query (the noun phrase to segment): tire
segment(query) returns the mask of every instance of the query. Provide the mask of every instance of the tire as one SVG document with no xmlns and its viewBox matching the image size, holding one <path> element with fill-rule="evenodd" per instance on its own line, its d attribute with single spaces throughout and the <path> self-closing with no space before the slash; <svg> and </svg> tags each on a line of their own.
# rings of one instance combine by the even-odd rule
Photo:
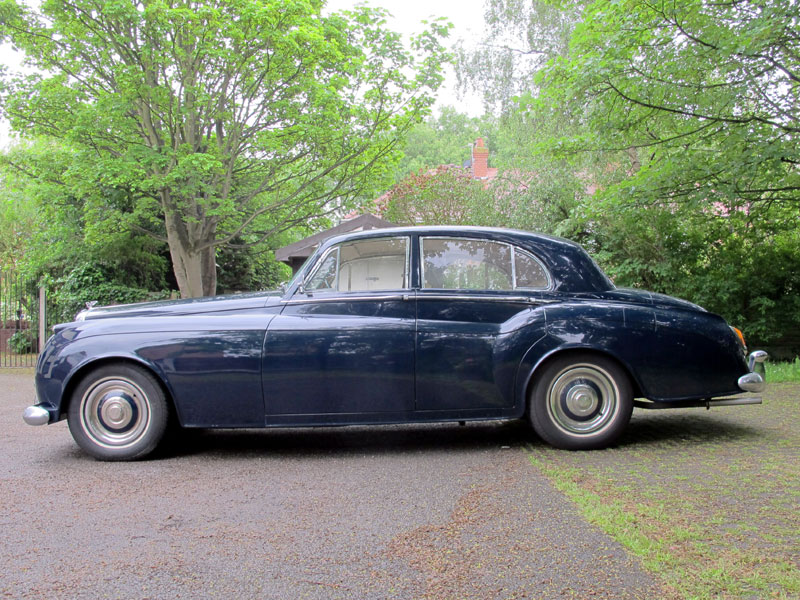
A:
<svg viewBox="0 0 800 600">
<path fill-rule="evenodd" d="M 534 430 L 544 441 L 557 448 L 573 450 L 585 450 L 605 448 L 615 442 L 622 433 L 630 420 L 633 407 L 632 386 L 626 373 L 613 360 L 593 354 L 570 354 L 555 358 L 534 374 L 535 382 L 532 388 L 529 403 L 529 417 Z"/>
<path fill-rule="evenodd" d="M 77 444 L 85 451 L 97 459 L 107 461 L 128 461 L 142 458 L 154 451 L 162 439 L 166 430 L 169 410 L 164 392 L 155 378 L 142 368 L 127 364 L 109 364 L 96 369 L 83 378 L 72 394 L 68 411 L 68 422 L 70 431 Z"/>
</svg>

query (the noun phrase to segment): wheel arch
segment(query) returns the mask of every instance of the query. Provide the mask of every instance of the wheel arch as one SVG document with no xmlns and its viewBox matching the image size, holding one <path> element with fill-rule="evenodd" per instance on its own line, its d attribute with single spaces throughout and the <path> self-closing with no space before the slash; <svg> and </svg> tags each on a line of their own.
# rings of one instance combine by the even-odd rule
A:
<svg viewBox="0 0 800 600">
<path fill-rule="evenodd" d="M 643 396 L 642 388 L 632 368 L 612 352 L 592 346 L 568 346 L 555 348 L 544 354 L 528 369 L 523 381 L 523 385 L 520 387 L 522 396 L 520 402 L 524 410 L 523 414 L 527 414 L 531 397 L 532 388 L 536 381 L 535 376 L 537 372 L 541 372 L 549 363 L 568 355 L 583 356 L 588 354 L 607 359 L 613 361 L 627 377 L 630 383 L 634 398 Z"/>
<path fill-rule="evenodd" d="M 172 392 L 159 371 L 151 364 L 138 358 L 130 356 L 102 356 L 82 364 L 76 368 L 65 383 L 62 394 L 62 401 L 59 408 L 59 419 L 65 418 L 75 390 L 84 378 L 93 371 L 112 364 L 122 364 L 136 367 L 149 373 L 157 383 L 164 394 L 171 414 L 179 419 L 179 415 Z"/>
</svg>

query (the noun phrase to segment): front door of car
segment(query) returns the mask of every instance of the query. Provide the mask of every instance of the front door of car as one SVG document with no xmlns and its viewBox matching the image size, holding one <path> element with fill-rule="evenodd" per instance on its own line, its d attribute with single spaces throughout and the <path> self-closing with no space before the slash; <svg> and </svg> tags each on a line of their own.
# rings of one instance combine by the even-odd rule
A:
<svg viewBox="0 0 800 600">
<path fill-rule="evenodd" d="M 384 418 L 414 410 L 415 294 L 410 288 L 410 243 L 408 237 L 360 238 L 332 247 L 320 258 L 301 288 L 285 301 L 285 308 L 270 324 L 266 337 L 262 374 L 267 423 L 318 422 L 342 423 Z"/>
<path fill-rule="evenodd" d="M 515 321 L 529 320 L 542 292 L 550 288 L 549 276 L 540 262 L 530 254 L 506 243 L 485 239 L 428 236 L 420 239 L 421 287 L 417 296 L 417 335 L 416 410 L 475 411 L 476 417 L 489 411 L 511 409 L 514 403 L 513 385 L 517 366 L 529 343 L 518 335 Z"/>
</svg>

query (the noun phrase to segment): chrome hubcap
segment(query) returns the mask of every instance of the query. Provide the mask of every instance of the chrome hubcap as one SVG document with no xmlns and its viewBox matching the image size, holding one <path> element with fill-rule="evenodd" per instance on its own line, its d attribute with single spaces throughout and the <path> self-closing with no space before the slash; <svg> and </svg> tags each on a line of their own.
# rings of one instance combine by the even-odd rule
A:
<svg viewBox="0 0 800 600">
<path fill-rule="evenodd" d="M 600 402 L 596 389 L 587 384 L 577 383 L 567 391 L 565 401 L 568 411 L 579 417 L 586 417 L 595 411 Z"/>
<path fill-rule="evenodd" d="M 137 384 L 125 378 L 116 377 L 101 379 L 86 391 L 81 402 L 81 419 L 84 430 L 97 443 L 106 447 L 118 448 L 127 446 L 137 441 L 146 431 L 150 421 L 150 410 L 146 395 Z"/>
<path fill-rule="evenodd" d="M 586 364 L 571 366 L 557 375 L 549 391 L 548 398 L 548 410 L 555 424 L 567 433 L 582 435 L 591 435 L 603 430 L 613 419 L 619 407 L 619 392 L 613 378 L 604 370 L 595 365 Z"/>
</svg>

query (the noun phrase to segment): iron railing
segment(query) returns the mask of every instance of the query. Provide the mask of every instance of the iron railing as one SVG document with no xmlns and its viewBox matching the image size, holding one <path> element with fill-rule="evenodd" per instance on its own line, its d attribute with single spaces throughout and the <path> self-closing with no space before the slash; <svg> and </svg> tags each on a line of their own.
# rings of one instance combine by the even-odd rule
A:
<svg viewBox="0 0 800 600">
<path fill-rule="evenodd" d="M 35 366 L 38 355 L 50 332 L 47 316 L 47 297 L 45 289 L 36 282 L 25 278 L 14 272 L 0 270 L 0 368 L 27 367 Z"/>
</svg>

